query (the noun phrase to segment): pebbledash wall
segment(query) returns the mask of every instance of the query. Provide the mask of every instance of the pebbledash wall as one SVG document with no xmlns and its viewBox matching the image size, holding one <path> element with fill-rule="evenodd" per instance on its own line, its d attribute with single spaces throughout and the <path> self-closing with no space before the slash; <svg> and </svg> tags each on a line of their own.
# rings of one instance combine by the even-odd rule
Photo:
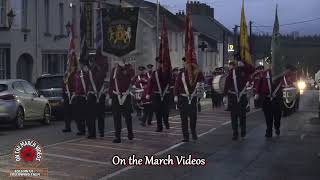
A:
<svg viewBox="0 0 320 180">
<path fill-rule="evenodd" d="M 79 6 L 69 7 L 71 0 L 0 0 L 1 9 L 0 18 L 3 23 L 0 24 L 0 79 L 19 78 L 27 80 L 31 82 L 35 82 L 36 78 L 42 74 L 49 73 L 56 74 L 64 72 L 67 55 L 68 38 L 65 25 L 70 21 L 70 24 L 79 14 Z M 11 29 L 5 28 L 9 26 L 6 14 L 12 9 L 15 15 L 14 21 Z"/>
</svg>

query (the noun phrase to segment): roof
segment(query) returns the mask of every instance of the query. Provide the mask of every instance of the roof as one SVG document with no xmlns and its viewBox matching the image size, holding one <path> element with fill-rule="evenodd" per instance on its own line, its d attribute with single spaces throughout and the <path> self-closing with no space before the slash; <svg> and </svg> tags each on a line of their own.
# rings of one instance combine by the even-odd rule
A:
<svg viewBox="0 0 320 180">
<path fill-rule="evenodd" d="M 216 40 L 217 41 L 223 41 L 223 32 L 225 32 L 228 34 L 226 35 L 231 35 L 233 33 L 229 30 L 219 22 L 216 20 L 208 16 L 197 15 L 193 15 L 191 16 L 192 20 L 192 24 L 195 29 L 199 32 L 207 36 Z"/>
</svg>

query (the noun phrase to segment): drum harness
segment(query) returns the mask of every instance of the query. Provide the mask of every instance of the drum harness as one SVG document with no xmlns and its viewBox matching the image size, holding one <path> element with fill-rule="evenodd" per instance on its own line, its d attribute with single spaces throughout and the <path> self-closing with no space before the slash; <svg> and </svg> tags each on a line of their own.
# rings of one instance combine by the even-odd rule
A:
<svg viewBox="0 0 320 180">
<path fill-rule="evenodd" d="M 159 91 L 155 91 L 154 93 L 159 94 L 161 99 L 161 103 L 164 99 L 164 96 L 169 93 L 168 91 L 169 87 L 169 83 L 167 84 L 163 92 L 162 93 L 162 88 L 161 88 L 158 75 L 157 71 L 155 71 L 155 75 L 158 88 Z"/>
<path fill-rule="evenodd" d="M 197 89 L 198 84 L 197 86 L 196 86 L 192 94 L 190 94 L 187 86 L 185 77 L 185 73 L 183 71 L 182 76 L 181 80 L 182 78 L 182 80 L 185 92 L 185 94 L 182 94 L 180 95 L 188 98 L 188 102 L 190 105 L 194 97 L 196 97 Z M 198 102 L 197 103 L 198 105 Z"/>
<path fill-rule="evenodd" d="M 272 91 L 271 82 L 271 78 L 268 70 L 267 75 L 267 81 L 269 90 L 269 94 L 268 97 L 269 97 L 271 101 L 276 97 L 276 94 L 280 88 L 282 84 L 282 82 L 280 82 L 274 91 L 273 93 Z"/>
<path fill-rule="evenodd" d="M 117 80 L 116 77 L 116 76 L 118 69 L 118 65 L 115 69 L 113 77 L 115 84 L 116 91 L 113 91 L 113 94 L 117 95 L 119 103 L 119 104 L 121 107 L 124 103 L 128 95 L 130 94 L 129 91 L 130 88 L 128 88 L 128 90 L 126 92 L 122 93 L 120 93 Z"/>
</svg>

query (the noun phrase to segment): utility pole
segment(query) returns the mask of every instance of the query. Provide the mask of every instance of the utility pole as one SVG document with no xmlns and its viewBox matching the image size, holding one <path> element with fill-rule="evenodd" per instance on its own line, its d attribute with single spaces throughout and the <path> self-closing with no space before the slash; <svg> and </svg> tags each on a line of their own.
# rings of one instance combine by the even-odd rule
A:
<svg viewBox="0 0 320 180">
<path fill-rule="evenodd" d="M 234 54 L 237 54 L 239 51 L 238 36 L 238 30 L 239 26 L 237 25 L 235 25 L 234 29 L 233 27 L 234 33 L 234 41 L 233 39 L 234 42 L 233 43 L 235 48 L 233 49 L 235 50 Z"/>
<path fill-rule="evenodd" d="M 250 33 L 250 39 L 252 35 L 252 27 L 253 21 L 249 21 L 249 26 L 250 30 L 249 28 L 250 32 L 249 35 Z"/>
<path fill-rule="evenodd" d="M 252 32 L 252 27 L 253 21 L 249 21 L 249 29 L 250 31 L 249 35 L 250 33 L 249 42 L 250 52 L 251 56 L 253 56 L 253 52 L 252 39 L 253 41 Z"/>
</svg>

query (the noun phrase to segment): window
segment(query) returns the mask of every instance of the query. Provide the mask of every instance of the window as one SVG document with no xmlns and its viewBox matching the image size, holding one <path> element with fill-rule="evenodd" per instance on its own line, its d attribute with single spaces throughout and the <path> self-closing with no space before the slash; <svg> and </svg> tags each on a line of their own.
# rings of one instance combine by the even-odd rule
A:
<svg viewBox="0 0 320 180">
<path fill-rule="evenodd" d="M 44 54 L 42 55 L 43 59 L 42 68 L 43 74 L 62 74 L 65 72 L 67 60 L 67 54 Z"/>
<path fill-rule="evenodd" d="M 28 21 L 28 15 L 27 17 L 28 13 L 28 0 L 22 0 L 22 28 L 27 29 Z"/>
<path fill-rule="evenodd" d="M 0 49 L 0 79 L 6 79 L 6 72 L 7 64 L 6 66 L 7 59 L 7 55 L 6 51 L 7 53 L 6 49 Z"/>
<path fill-rule="evenodd" d="M 77 10 L 75 5 L 73 3 L 72 8 L 72 23 L 74 27 L 74 35 L 76 35 L 77 25 Z"/>
<path fill-rule="evenodd" d="M 63 3 L 59 3 L 59 22 L 60 20 L 59 25 L 60 35 L 62 35 L 64 31 L 64 5 Z"/>
<path fill-rule="evenodd" d="M 8 86 L 5 84 L 0 84 L 0 92 L 2 92 L 8 90 Z"/>
<path fill-rule="evenodd" d="M 22 85 L 21 86 L 21 82 L 14 82 L 12 86 L 13 86 L 13 89 L 19 92 L 24 93 L 24 89 Z"/>
<path fill-rule="evenodd" d="M 45 18 L 44 17 L 45 24 L 44 22 L 45 26 L 45 33 L 49 33 L 50 25 L 50 5 L 49 0 L 44 0 L 44 10 Z"/>
<path fill-rule="evenodd" d="M 27 94 L 35 94 L 36 92 L 34 88 L 28 83 L 24 81 L 22 83 L 24 89 Z"/>
<path fill-rule="evenodd" d="M 6 27 L 6 21 L 7 17 L 6 19 L 7 14 L 6 10 L 7 0 L 0 0 L 0 26 L 4 27 L 5 25 Z"/>
</svg>

